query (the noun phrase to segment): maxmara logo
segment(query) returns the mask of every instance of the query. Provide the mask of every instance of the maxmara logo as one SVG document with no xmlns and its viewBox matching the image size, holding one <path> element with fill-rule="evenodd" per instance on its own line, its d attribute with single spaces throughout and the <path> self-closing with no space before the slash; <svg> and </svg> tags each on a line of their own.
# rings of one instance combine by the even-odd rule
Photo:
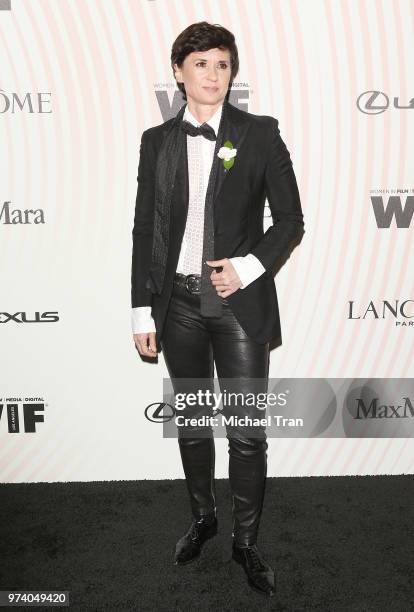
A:
<svg viewBox="0 0 414 612">
<path fill-rule="evenodd" d="M 401 195 L 389 195 L 386 201 L 382 195 L 371 195 L 370 197 L 374 214 L 378 228 L 389 228 L 394 218 L 397 228 L 409 228 L 411 224 L 414 212 L 414 195 L 407 195 L 403 204 Z M 383 190 L 384 193 L 394 192 L 397 194 L 408 194 L 414 192 L 412 188 L 406 189 Z"/>
<path fill-rule="evenodd" d="M 53 112 L 50 107 L 51 103 L 51 92 L 29 92 L 25 93 L 9 92 L 0 89 L 0 114 L 14 114 L 18 113 L 39 114 L 49 114 Z"/>
<path fill-rule="evenodd" d="M 5 422 L 8 433 L 36 433 L 36 423 L 44 423 L 44 411 L 46 405 L 43 398 L 31 397 L 22 398 L 20 397 L 0 397 L 0 427 L 0 432 L 3 428 Z"/>
<path fill-rule="evenodd" d="M 409 397 L 402 397 L 402 404 L 380 404 L 379 398 L 375 396 L 368 405 L 363 398 L 357 398 L 356 403 L 356 413 L 354 417 L 356 419 L 405 419 L 414 417 L 414 409 L 411 401 Z"/>
<path fill-rule="evenodd" d="M 4 324 L 12 322 L 19 324 L 28 323 L 54 323 L 59 321 L 58 311 L 48 311 L 40 313 L 39 311 L 35 311 L 34 314 L 23 311 L 13 313 L 4 312 L 0 312 L 0 324 Z"/>
<path fill-rule="evenodd" d="M 0 210 L 0 223 L 7 225 L 11 224 L 15 225 L 26 224 L 44 224 L 45 222 L 43 209 L 27 209 L 11 208 L 11 201 L 5 201 Z"/>
<path fill-rule="evenodd" d="M 375 303 L 372 299 L 368 304 L 357 306 L 354 301 L 348 301 L 349 306 L 348 319 L 363 320 L 367 319 L 371 320 L 378 319 L 390 319 L 395 321 L 395 326 L 414 326 L 413 317 L 414 319 L 414 300 L 410 299 L 402 300 L 396 299 L 392 301 L 386 300 L 379 300 Z"/>
</svg>

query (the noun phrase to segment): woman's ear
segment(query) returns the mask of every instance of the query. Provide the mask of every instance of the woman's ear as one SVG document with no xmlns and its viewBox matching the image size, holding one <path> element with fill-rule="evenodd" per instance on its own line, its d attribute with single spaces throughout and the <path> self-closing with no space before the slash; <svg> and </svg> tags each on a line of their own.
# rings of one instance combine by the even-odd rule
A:
<svg viewBox="0 0 414 612">
<path fill-rule="evenodd" d="M 179 68 L 177 64 L 174 64 L 173 66 L 175 77 L 177 82 L 183 82 L 182 76 L 182 72 L 180 68 Z"/>
</svg>

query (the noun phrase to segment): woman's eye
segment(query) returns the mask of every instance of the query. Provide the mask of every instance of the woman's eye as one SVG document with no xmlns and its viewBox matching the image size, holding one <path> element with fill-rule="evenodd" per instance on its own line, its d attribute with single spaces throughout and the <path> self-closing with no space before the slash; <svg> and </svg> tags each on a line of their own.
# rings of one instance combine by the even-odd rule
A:
<svg viewBox="0 0 414 612">
<path fill-rule="evenodd" d="M 206 64 L 205 62 L 197 62 L 196 65 L 197 67 L 201 67 L 205 68 Z M 226 69 L 229 67 L 229 64 L 223 63 L 224 64 L 220 64 L 220 68 L 225 70 Z"/>
</svg>

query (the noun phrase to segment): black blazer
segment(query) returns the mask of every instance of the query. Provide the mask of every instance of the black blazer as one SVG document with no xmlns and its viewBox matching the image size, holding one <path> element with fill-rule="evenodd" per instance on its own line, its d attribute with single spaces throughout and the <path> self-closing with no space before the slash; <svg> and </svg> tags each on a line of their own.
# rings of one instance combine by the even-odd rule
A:
<svg viewBox="0 0 414 612">
<path fill-rule="evenodd" d="M 251 252 L 261 261 L 266 271 L 244 289 L 239 289 L 226 298 L 230 307 L 248 336 L 261 343 L 281 344 L 282 338 L 276 289 L 273 274 L 285 261 L 304 234 L 304 224 L 299 193 L 290 155 L 279 133 L 278 120 L 270 116 L 259 116 L 242 110 L 228 103 L 228 128 L 223 140 L 230 140 L 237 151 L 233 167 L 226 172 L 220 159 L 214 192 L 215 259 L 244 256 Z M 131 307 L 151 306 L 157 332 L 157 349 L 161 350 L 160 343 L 185 227 L 188 208 L 188 163 L 179 163 L 172 198 L 170 216 L 169 248 L 163 289 L 160 295 L 151 292 L 148 280 L 151 262 L 154 219 L 154 197 L 157 156 L 165 134 L 173 118 L 160 125 L 147 129 L 142 133 L 137 181 L 138 185 L 134 218 L 131 279 Z M 274 224 L 264 233 L 263 228 L 264 203 L 267 197 Z"/>
</svg>

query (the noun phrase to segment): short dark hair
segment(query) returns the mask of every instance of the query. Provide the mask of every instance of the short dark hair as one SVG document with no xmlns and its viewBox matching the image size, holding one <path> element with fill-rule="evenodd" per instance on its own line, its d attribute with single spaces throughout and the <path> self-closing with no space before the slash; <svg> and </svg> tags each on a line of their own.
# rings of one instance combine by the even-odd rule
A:
<svg viewBox="0 0 414 612">
<path fill-rule="evenodd" d="M 174 63 L 181 67 L 186 57 L 193 52 L 198 51 L 206 51 L 213 48 L 227 49 L 230 53 L 231 71 L 231 75 L 229 87 L 239 70 L 239 63 L 238 52 L 234 36 L 229 30 L 218 24 L 211 24 L 205 21 L 192 24 L 182 31 L 173 43 L 171 53 L 171 64 L 175 79 Z M 185 100 L 187 100 L 184 83 L 177 82 L 177 86 L 183 94 Z"/>
</svg>

